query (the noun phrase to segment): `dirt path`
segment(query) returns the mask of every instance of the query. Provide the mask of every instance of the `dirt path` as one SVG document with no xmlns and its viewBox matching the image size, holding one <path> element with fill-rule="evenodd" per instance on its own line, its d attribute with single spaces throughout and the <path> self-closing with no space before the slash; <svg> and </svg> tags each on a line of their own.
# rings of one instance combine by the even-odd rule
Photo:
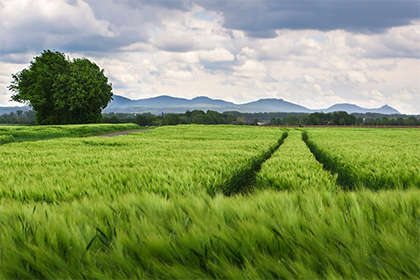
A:
<svg viewBox="0 0 420 280">
<path fill-rule="evenodd" d="M 100 135 L 93 136 L 96 137 L 111 137 L 121 135 L 125 135 L 131 133 L 138 132 L 142 132 L 151 130 L 153 129 L 142 129 L 138 130 L 133 130 L 123 131 L 111 133 Z"/>
</svg>

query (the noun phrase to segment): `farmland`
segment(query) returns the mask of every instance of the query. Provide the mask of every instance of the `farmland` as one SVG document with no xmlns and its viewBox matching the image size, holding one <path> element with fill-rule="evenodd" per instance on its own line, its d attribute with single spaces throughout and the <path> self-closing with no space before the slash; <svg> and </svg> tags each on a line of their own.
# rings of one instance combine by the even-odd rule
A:
<svg viewBox="0 0 420 280">
<path fill-rule="evenodd" d="M 184 278 L 262 279 L 285 278 L 374 278 L 411 279 L 419 277 L 420 229 L 420 163 L 418 129 L 325 129 L 313 128 L 287 129 L 256 127 L 187 125 L 157 128 L 150 131 L 109 138 L 58 138 L 46 140 L 11 143 L 0 146 L 0 279 L 79 278 L 97 279 L 122 278 Z"/>
<path fill-rule="evenodd" d="M 84 125 L 66 125 L 44 126 L 0 126 L 0 145 L 12 142 L 29 141 L 34 141 L 66 137 L 85 137 L 119 131 L 139 129 L 140 127 L 134 124 L 102 124 L 98 125 L 94 124 L 86 124 Z"/>
<path fill-rule="evenodd" d="M 331 131 L 327 134 L 321 129 L 314 129 L 303 136 L 308 137 L 309 134 L 308 145 L 320 162 L 324 164 L 326 168 L 338 174 L 338 181 L 343 187 L 348 189 L 367 188 L 375 190 L 386 189 L 402 189 L 420 186 L 420 131 L 416 129 L 398 130 L 400 129 L 387 129 L 378 131 L 370 129 L 362 129 L 346 130 L 338 129 Z"/>
</svg>

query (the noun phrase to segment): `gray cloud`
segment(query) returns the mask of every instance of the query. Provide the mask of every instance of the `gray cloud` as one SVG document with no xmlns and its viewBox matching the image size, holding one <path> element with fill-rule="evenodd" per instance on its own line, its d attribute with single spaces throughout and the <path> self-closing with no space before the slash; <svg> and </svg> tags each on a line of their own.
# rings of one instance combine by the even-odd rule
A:
<svg viewBox="0 0 420 280">
<path fill-rule="evenodd" d="M 381 106 L 386 103 L 398 105 L 401 112 L 418 112 L 420 108 L 418 104 L 419 90 L 418 86 L 420 33 L 419 24 L 420 1 L 298 0 L 294 1 L 270 0 L 196 0 L 149 1 L 127 0 L 32 0 L 25 1 L 0 0 L 0 104 L 4 104 L 11 93 L 7 91 L 11 73 L 15 73 L 25 67 L 31 59 L 45 49 L 55 49 L 75 57 L 86 56 L 104 68 L 114 86 L 115 93 L 136 99 L 165 94 L 192 98 L 196 95 L 227 98 L 238 103 L 252 101 L 257 96 L 282 98 L 308 106 L 325 107 L 334 102 L 359 102 L 364 106 Z"/>
<path fill-rule="evenodd" d="M 146 1 L 86 0 L 86 4 L 76 0 L 61 0 L 61 6 L 56 6 L 60 14 L 56 16 L 45 15 L 41 8 L 29 8 L 19 11 L 28 15 L 8 25 L 0 23 L 0 30 L 2 38 L 1 53 L 34 51 L 39 52 L 46 48 L 54 48 L 67 52 L 83 50 L 100 51 L 115 51 L 131 44 L 142 42 L 147 43 L 151 35 L 150 26 L 163 27 L 162 19 L 170 18 L 174 13 L 189 11 L 195 4 L 202 6 L 206 9 L 221 12 L 224 19 L 223 24 L 224 28 L 244 31 L 249 37 L 260 38 L 274 38 L 278 36 L 275 30 L 282 29 L 298 30 L 303 29 L 314 29 L 324 31 L 340 29 L 358 33 L 379 33 L 391 27 L 405 25 L 419 18 L 420 1 L 343 1 L 339 0 L 323 1 L 287 1 L 257 0 L 253 1 L 225 0 L 210 0 L 192 1 L 188 0 L 172 1 Z M 157 47 L 168 51 L 183 52 L 200 48 L 199 44 L 175 38 Z"/>
<path fill-rule="evenodd" d="M 390 27 L 406 25 L 412 21 L 419 19 L 420 1 L 356 1 L 343 1 L 339 0 L 323 1 L 272 1 L 268 0 L 254 1 L 241 1 L 237 0 L 227 1 L 222 1 L 202 1 L 196 2 L 207 8 L 223 12 L 225 19 L 224 27 L 246 31 L 249 36 L 266 37 L 269 35 L 276 36 L 271 31 L 277 29 L 290 29 L 294 30 L 305 29 L 315 29 L 325 31 L 340 29 L 353 32 L 370 33 L 379 33 Z"/>
</svg>

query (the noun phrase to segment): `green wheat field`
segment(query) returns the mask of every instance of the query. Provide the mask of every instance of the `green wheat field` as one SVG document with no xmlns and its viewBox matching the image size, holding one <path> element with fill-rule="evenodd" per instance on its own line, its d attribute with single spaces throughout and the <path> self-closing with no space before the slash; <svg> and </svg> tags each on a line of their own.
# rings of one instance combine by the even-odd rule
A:
<svg viewBox="0 0 420 280">
<path fill-rule="evenodd" d="M 30 126 L 0 126 L 0 279 L 274 279 L 420 279 L 420 129 L 411 128 L 389 129 L 369 128 L 276 128 L 272 127 L 183 125 L 160 127 L 147 131 L 112 137 L 86 137 L 92 135 L 122 130 L 139 129 L 135 124 L 118 125 Z"/>
</svg>

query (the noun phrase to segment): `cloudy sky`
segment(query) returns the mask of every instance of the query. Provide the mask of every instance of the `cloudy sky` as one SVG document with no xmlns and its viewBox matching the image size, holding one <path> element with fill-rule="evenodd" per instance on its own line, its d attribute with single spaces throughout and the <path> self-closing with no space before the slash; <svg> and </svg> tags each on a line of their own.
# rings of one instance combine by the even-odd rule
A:
<svg viewBox="0 0 420 280">
<path fill-rule="evenodd" d="M 204 96 L 240 103 L 266 98 L 279 98 L 314 109 L 325 108 L 337 103 L 352 103 L 369 108 L 376 108 L 387 104 L 406 114 L 420 114 L 420 1 L 388 0 L 322 0 L 198 0 L 194 1 L 180 0 L 0 0 L 0 106 L 21 105 L 9 101 L 11 93 L 7 88 L 11 81 L 11 75 L 27 67 L 32 58 L 46 49 L 54 49 L 67 54 L 71 58 L 86 57 L 100 66 L 113 84 L 114 94 L 136 99 L 165 95 L 189 98 Z"/>
</svg>

